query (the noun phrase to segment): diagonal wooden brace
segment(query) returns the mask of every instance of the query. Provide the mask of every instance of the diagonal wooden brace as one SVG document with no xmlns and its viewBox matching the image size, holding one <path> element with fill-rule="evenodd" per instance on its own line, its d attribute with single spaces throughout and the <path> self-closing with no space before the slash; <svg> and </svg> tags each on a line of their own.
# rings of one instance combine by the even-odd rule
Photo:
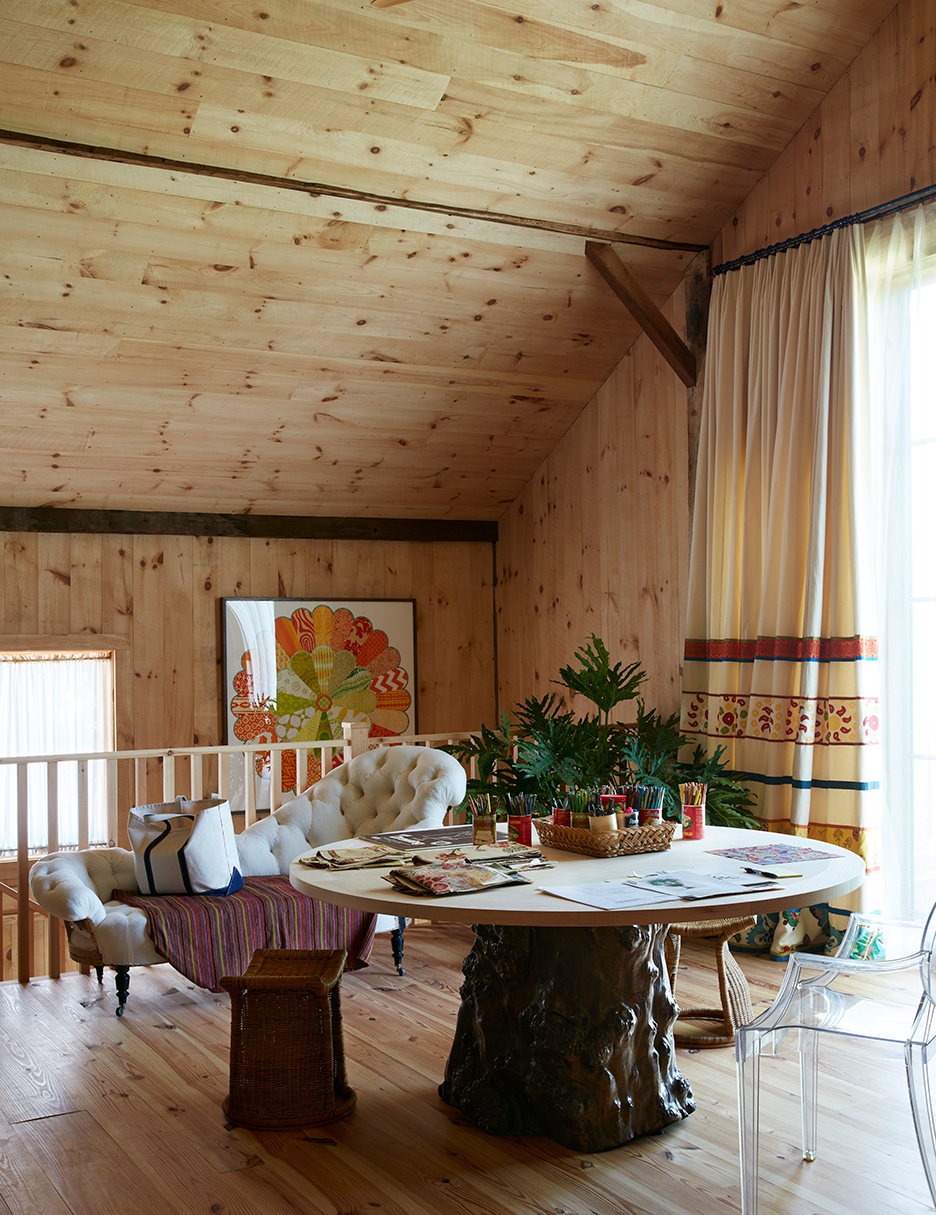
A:
<svg viewBox="0 0 936 1215">
<path fill-rule="evenodd" d="M 696 358 L 651 298 L 609 245 L 588 241 L 585 246 L 586 257 L 597 269 L 685 385 L 690 388 L 695 386 L 697 378 Z"/>
</svg>

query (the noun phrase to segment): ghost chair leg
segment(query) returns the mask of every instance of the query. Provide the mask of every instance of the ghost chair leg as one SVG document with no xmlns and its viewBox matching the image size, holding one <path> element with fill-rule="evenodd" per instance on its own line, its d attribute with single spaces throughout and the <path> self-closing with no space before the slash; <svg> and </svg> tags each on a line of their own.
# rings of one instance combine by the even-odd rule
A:
<svg viewBox="0 0 936 1215">
<path fill-rule="evenodd" d="M 760 1036 L 756 1033 L 747 1034 L 742 1028 L 736 1035 L 737 1077 L 738 1089 L 740 1152 L 740 1164 L 742 1195 L 741 1215 L 756 1215 L 758 1190 L 759 1089 L 760 1069 Z"/>
<path fill-rule="evenodd" d="M 911 1035 L 905 1046 L 905 1058 L 912 1115 L 922 1162 L 933 1202 L 936 1206 L 936 1126 L 934 1122 L 933 1100 L 928 1067 L 928 1055 L 935 1045 L 929 1041 L 933 1032 L 933 1009 L 931 1004 L 923 1002 Z"/>
<path fill-rule="evenodd" d="M 800 1077 L 801 1099 L 802 1139 L 803 1159 L 809 1163 L 816 1159 L 818 1122 L 818 1036 L 816 1032 L 805 1029 L 800 1029 Z"/>
</svg>

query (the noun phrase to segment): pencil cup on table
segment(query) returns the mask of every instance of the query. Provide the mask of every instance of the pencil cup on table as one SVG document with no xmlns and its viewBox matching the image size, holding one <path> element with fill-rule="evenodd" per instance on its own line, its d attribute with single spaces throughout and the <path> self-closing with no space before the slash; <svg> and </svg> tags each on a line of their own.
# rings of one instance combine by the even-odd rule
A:
<svg viewBox="0 0 936 1215">
<path fill-rule="evenodd" d="M 703 839 L 705 834 L 705 809 L 707 786 L 701 783 L 689 782 L 680 786 L 682 809 L 682 835 L 684 839 Z"/>
<path fill-rule="evenodd" d="M 532 818 L 536 804 L 536 794 L 506 794 L 508 821 L 508 841 L 528 846 L 532 845 Z"/>
<path fill-rule="evenodd" d="M 475 796 L 469 796 L 469 801 L 472 813 L 472 843 L 476 846 L 485 846 L 494 844 L 496 837 L 496 824 L 497 810 L 496 805 L 488 793 Z"/>
<path fill-rule="evenodd" d="M 665 790 L 654 786 L 644 785 L 630 785 L 623 788 L 628 791 L 628 804 L 638 812 L 640 826 L 649 826 L 658 824 L 663 822 L 663 803 Z"/>
</svg>

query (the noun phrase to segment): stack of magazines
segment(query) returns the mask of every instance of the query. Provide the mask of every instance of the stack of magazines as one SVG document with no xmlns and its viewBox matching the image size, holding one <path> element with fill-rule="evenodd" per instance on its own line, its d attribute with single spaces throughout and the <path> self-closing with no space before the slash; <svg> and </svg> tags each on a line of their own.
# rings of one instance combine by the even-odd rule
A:
<svg viewBox="0 0 936 1215">
<path fill-rule="evenodd" d="M 354 848 L 321 848 L 314 854 L 297 858 L 298 863 L 309 867 L 342 870 L 410 865 L 454 864 L 461 865 L 489 862 L 524 863 L 542 859 L 542 854 L 532 847 L 512 842 L 499 841 L 489 845 L 465 845 L 442 848 L 411 850 L 406 851 L 380 844 Z"/>
<path fill-rule="evenodd" d="M 494 865 L 441 863 L 394 869 L 383 878 L 396 888 L 407 893 L 429 897 L 467 894 L 509 885 L 530 884 L 528 879 L 509 867 L 499 867 Z"/>
<path fill-rule="evenodd" d="M 297 858 L 299 863 L 309 867 L 325 868 L 331 870 L 340 870 L 390 866 L 413 861 L 413 854 L 404 852 L 399 849 L 376 844 L 367 847 L 334 849 L 322 848 L 314 854 Z"/>
</svg>

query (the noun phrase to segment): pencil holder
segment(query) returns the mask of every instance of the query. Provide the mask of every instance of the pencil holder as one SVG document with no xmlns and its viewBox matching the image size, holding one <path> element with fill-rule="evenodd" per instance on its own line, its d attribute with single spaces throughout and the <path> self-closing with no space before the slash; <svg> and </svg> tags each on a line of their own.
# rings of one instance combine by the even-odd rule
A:
<svg viewBox="0 0 936 1215">
<path fill-rule="evenodd" d="M 531 846 L 532 838 L 532 814 L 516 815 L 510 814 L 508 818 L 508 841 Z"/>
<path fill-rule="evenodd" d="M 682 839 L 702 839 L 705 835 L 705 805 L 693 805 L 682 805 Z"/>
<path fill-rule="evenodd" d="M 703 839 L 705 834 L 705 808 L 707 787 L 704 783 L 694 782 L 689 782 L 680 785 L 681 800 L 682 834 L 682 839 Z"/>
<path fill-rule="evenodd" d="M 476 846 L 486 846 L 494 844 L 496 839 L 496 817 L 492 815 L 480 815 L 476 814 L 473 819 L 472 828 L 472 843 Z"/>
</svg>

